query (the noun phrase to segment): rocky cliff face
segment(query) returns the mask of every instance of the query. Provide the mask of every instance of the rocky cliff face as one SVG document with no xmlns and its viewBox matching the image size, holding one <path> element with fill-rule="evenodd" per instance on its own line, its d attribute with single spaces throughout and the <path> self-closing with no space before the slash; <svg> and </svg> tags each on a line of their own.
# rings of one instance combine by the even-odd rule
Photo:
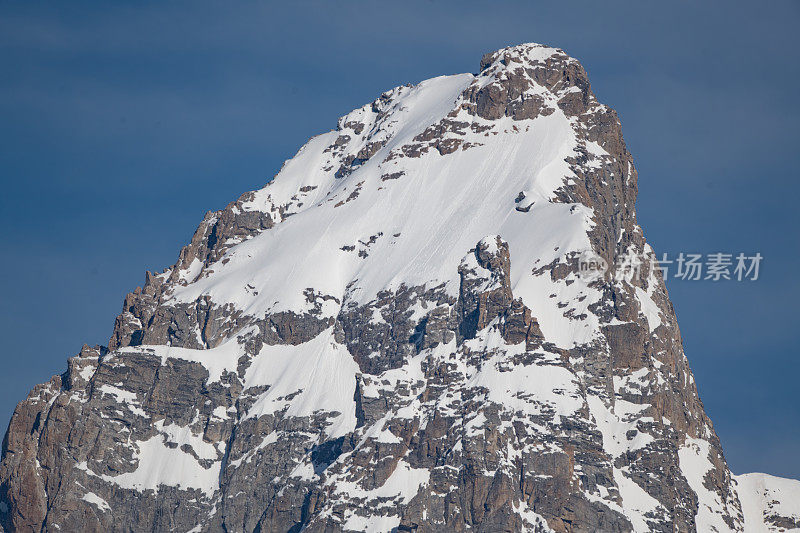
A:
<svg viewBox="0 0 800 533">
<path fill-rule="evenodd" d="M 312 138 L 267 186 L 207 215 L 175 264 L 127 296 L 107 347 L 84 347 L 63 374 L 35 388 L 16 410 L 3 443 L 0 471 L 0 523 L 7 531 L 557 531 L 735 531 L 800 527 L 800 509 L 790 501 L 770 506 L 799 485 L 786 479 L 783 492 L 762 480 L 738 482 L 728 469 L 718 439 L 698 397 L 670 301 L 635 216 L 637 176 L 615 112 L 596 101 L 583 67 L 559 49 L 523 44 L 485 55 L 478 74 L 448 76 L 394 89 L 341 119 L 336 130 Z M 585 275 L 581 259 L 589 255 L 611 266 L 635 256 L 643 261 L 637 276 Z"/>
</svg>

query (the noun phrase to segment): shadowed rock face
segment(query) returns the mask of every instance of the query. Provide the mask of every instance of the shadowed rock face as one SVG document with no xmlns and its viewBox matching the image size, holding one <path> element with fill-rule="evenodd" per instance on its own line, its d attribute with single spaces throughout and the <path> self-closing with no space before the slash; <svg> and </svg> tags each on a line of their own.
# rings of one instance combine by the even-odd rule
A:
<svg viewBox="0 0 800 533">
<path fill-rule="evenodd" d="M 107 347 L 84 347 L 62 375 L 36 387 L 16 409 L 3 443 L 0 479 L 0 530 L 16 531 L 559 531 L 743 531 L 742 501 L 772 529 L 800 523 L 800 512 L 754 503 L 736 487 L 689 370 L 671 303 L 635 216 L 637 176 L 615 112 L 596 101 L 582 66 L 559 49 L 523 44 L 485 55 L 478 74 L 445 77 L 395 89 L 341 119 L 336 130 L 313 138 L 266 188 L 246 194 L 219 212 L 208 213 L 176 263 L 127 296 Z M 642 260 L 640 274 L 624 280 L 606 273 L 590 279 L 581 275 L 579 259 L 587 250 L 614 266 L 631 253 Z M 780 491 L 759 485 L 765 503 Z"/>
</svg>

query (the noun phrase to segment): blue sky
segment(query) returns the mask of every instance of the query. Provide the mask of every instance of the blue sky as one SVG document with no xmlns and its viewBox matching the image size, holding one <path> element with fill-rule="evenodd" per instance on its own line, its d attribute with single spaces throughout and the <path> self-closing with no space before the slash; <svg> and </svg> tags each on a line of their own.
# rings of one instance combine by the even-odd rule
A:
<svg viewBox="0 0 800 533">
<path fill-rule="evenodd" d="M 436 2 L 238 3 L 0 3 L 0 250 L 0 364 L 0 423 L 5 427 L 15 405 L 33 385 L 65 370 L 65 360 L 84 344 L 106 343 L 125 293 L 143 282 L 145 269 L 160 270 L 172 263 L 206 211 L 220 208 L 243 192 L 262 186 L 309 136 L 335 127 L 337 117 L 371 100 L 388 88 L 442 74 L 475 71 L 482 53 L 507 45 L 533 41 L 560 47 L 583 62 L 599 99 L 619 111 L 626 141 L 640 171 L 638 218 L 656 252 L 760 252 L 765 259 L 757 282 L 667 282 L 700 392 L 734 472 L 760 471 L 800 478 L 800 403 L 798 399 L 799 253 L 797 89 L 800 78 L 800 3 L 788 1 L 757 4 L 740 2 L 602 3 Z"/>
</svg>

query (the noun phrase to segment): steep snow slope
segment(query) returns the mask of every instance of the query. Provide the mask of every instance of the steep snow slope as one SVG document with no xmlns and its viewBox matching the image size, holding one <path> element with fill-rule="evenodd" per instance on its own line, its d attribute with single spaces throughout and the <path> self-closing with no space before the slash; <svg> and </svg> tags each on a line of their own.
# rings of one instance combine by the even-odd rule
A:
<svg viewBox="0 0 800 533">
<path fill-rule="evenodd" d="M 755 533 L 794 532 L 800 531 L 800 481 L 782 478 L 760 473 L 753 473 L 737 476 L 738 492 L 744 515 L 745 531 Z"/>
<path fill-rule="evenodd" d="M 491 133 L 467 131 L 456 138 L 471 148 L 459 151 L 458 158 L 430 154 L 419 158 L 396 156 L 429 127 L 442 121 L 450 111 L 460 106 L 461 94 L 469 85 L 486 83 L 468 74 L 426 80 L 417 86 L 395 89 L 378 114 L 362 108 L 344 118 L 342 123 L 366 124 L 359 136 L 350 127 L 316 137 L 287 163 L 272 185 L 260 191 L 241 208 L 271 212 L 274 205 L 291 205 L 292 218 L 230 250 L 216 268 L 204 271 L 191 283 L 174 291 L 173 301 L 187 303 L 207 295 L 217 304 L 230 303 L 248 315 L 260 316 L 285 310 L 300 311 L 308 306 L 303 292 L 306 288 L 352 302 L 367 303 L 382 290 L 396 290 L 403 284 L 410 286 L 446 284 L 447 293 L 456 297 L 459 280 L 457 268 L 465 252 L 486 235 L 500 234 L 510 244 L 521 265 L 546 264 L 567 253 L 590 248 L 586 232 L 591 226 L 591 209 L 547 202 L 571 170 L 565 161 L 580 143 L 561 110 L 521 128 L 509 117 L 498 120 Z M 367 145 L 385 140 L 386 144 L 344 178 L 336 179 L 338 159 L 359 153 Z M 513 273 L 512 288 L 531 301 L 542 297 L 522 267 Z M 528 213 L 515 211 L 518 192 L 527 191 L 526 203 L 534 205 Z M 292 206 L 292 199 L 302 187 L 317 187 L 302 197 L 302 205 Z M 329 148 L 345 135 L 351 137 L 341 154 Z M 342 248 L 349 246 L 369 251 L 367 258 Z M 467 119 L 469 113 L 464 109 L 449 120 Z M 378 177 L 403 173 L 401 179 L 383 180 Z M 337 306 L 327 306 L 326 316 L 336 316 Z M 262 288 L 256 296 L 246 289 L 248 285 Z"/>
<path fill-rule="evenodd" d="M 160 274 L 147 274 L 145 285 L 127 296 L 108 347 L 84 348 L 64 375 L 36 388 L 15 412 L 4 446 L 0 477 L 0 521 L 7 529 L 230 531 L 742 531 L 796 524 L 794 482 L 766 477 L 732 477 L 684 356 L 674 311 L 635 216 L 637 176 L 615 112 L 596 101 L 583 68 L 561 50 L 532 44 L 503 49 L 483 57 L 479 73 L 441 77 L 394 89 L 341 119 L 336 130 L 312 138 L 267 186 L 207 215 L 175 264 Z M 615 276 L 613 268 L 633 256 L 643 264 L 636 276 Z M 581 269 L 585 257 L 601 259 L 613 269 L 588 276 Z"/>
</svg>

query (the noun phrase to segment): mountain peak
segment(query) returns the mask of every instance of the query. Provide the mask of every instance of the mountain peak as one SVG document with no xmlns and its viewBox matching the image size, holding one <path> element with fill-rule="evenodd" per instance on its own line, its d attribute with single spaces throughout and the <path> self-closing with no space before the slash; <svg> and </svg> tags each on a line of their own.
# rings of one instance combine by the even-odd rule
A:
<svg viewBox="0 0 800 533">
<path fill-rule="evenodd" d="M 5 440 L 0 475 L 0 524 L 8 530 L 343 531 L 740 531 L 754 520 L 783 527 L 795 518 L 789 502 L 772 521 L 770 498 L 796 494 L 796 486 L 758 478 L 734 480 L 698 395 L 664 283 L 635 215 L 637 175 L 615 112 L 595 99 L 582 66 L 558 49 L 527 43 L 485 55 L 479 73 L 444 76 L 390 90 L 339 120 L 336 129 L 311 138 L 268 184 L 207 215 L 174 264 L 126 296 L 108 347 L 85 348 L 69 361 L 67 372 L 34 389 L 14 414 Z M 609 271 L 585 278 L 580 259 L 588 254 L 612 266 L 631 255 L 641 259 L 641 275 L 621 279 Z"/>
<path fill-rule="evenodd" d="M 544 63 L 545 61 L 553 56 L 565 57 L 566 55 L 563 50 L 538 43 L 525 43 L 517 45 L 509 46 L 484 54 L 480 63 L 480 71 L 483 71 L 498 62 L 505 66 L 515 63 L 527 66 L 531 66 Z"/>
</svg>

